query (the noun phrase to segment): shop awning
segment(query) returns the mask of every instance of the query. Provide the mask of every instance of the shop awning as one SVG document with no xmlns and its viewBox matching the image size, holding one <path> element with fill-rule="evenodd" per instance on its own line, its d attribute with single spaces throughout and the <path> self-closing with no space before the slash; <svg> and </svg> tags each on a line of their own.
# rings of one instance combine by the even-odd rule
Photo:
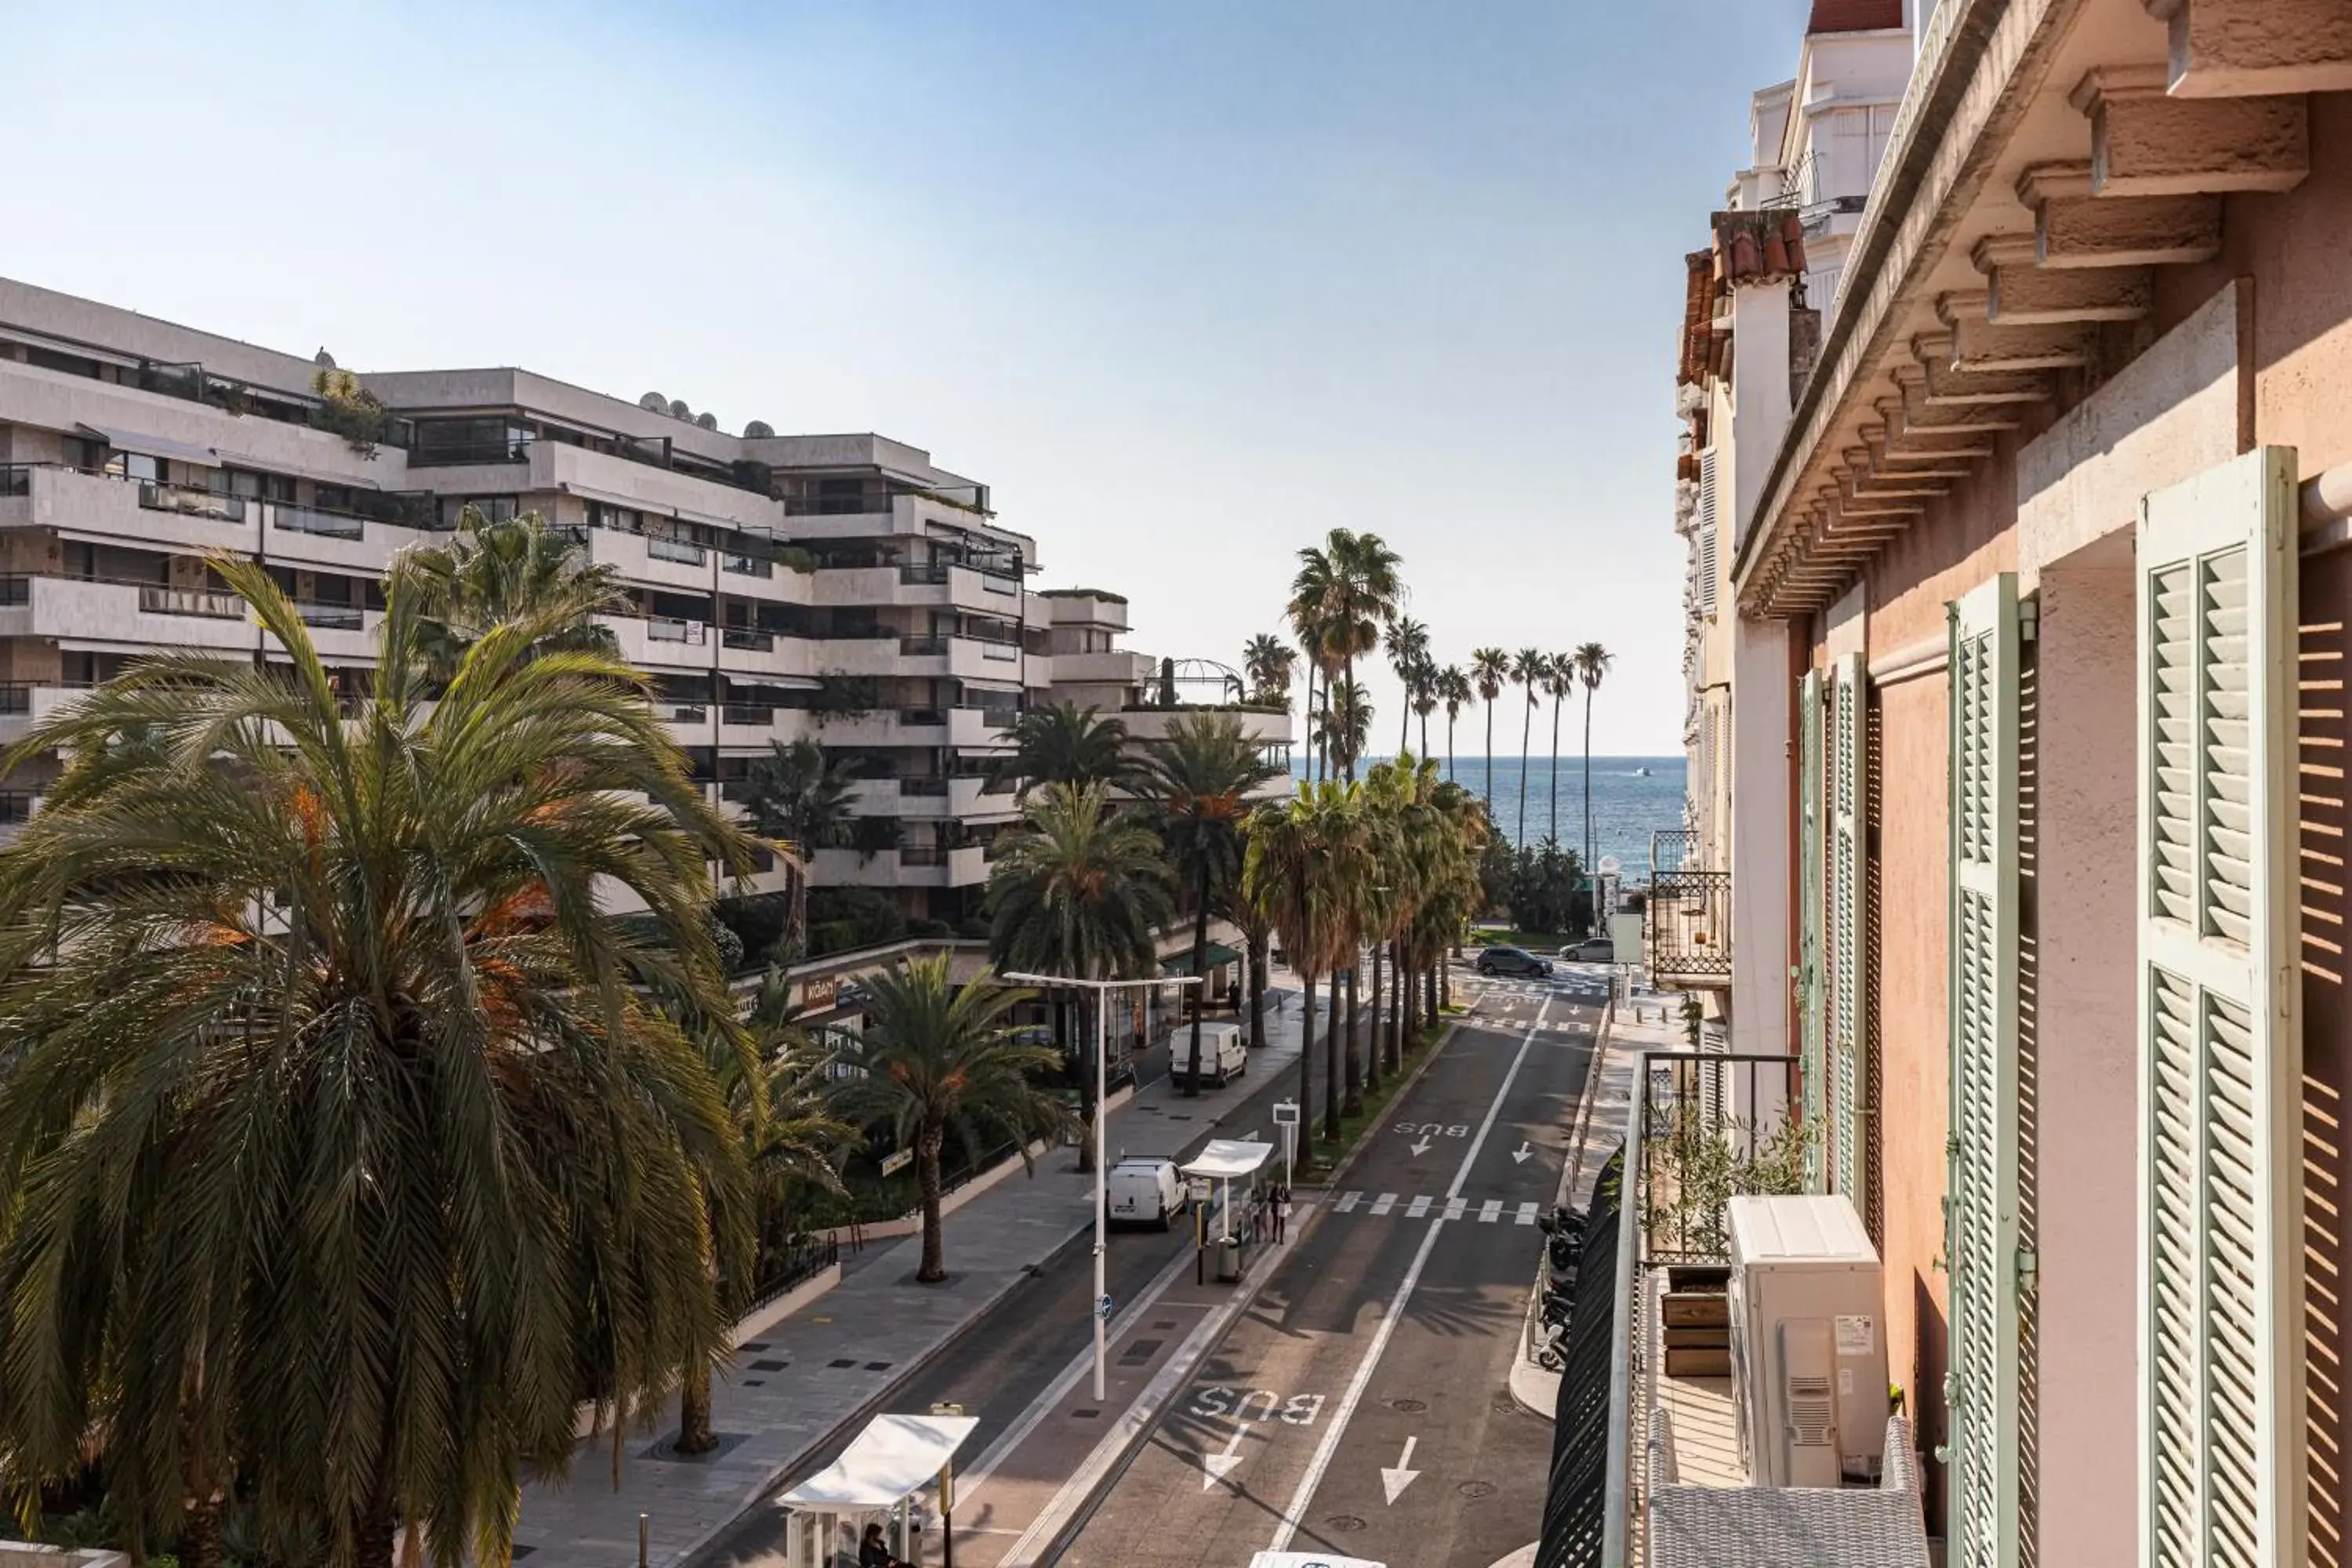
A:
<svg viewBox="0 0 2352 1568">
<path fill-rule="evenodd" d="M 1162 960 L 1160 969 L 1163 973 L 1191 975 L 1197 972 L 1193 962 L 1194 952 L 1189 949 Z M 1236 949 L 1219 943 L 1212 942 L 1206 947 L 1207 967 L 1213 969 L 1237 962 L 1243 956 Z"/>
<path fill-rule="evenodd" d="M 1212 1138 L 1196 1158 L 1180 1168 L 1188 1176 L 1230 1180 L 1244 1178 L 1262 1167 L 1274 1152 L 1272 1143 Z"/>
<path fill-rule="evenodd" d="M 875 1417 L 835 1463 L 779 1499 L 784 1506 L 812 1511 L 847 1511 L 888 1509 L 936 1482 L 940 1469 L 951 1459 L 978 1423 L 974 1416 L 923 1416 L 885 1414 Z"/>
</svg>

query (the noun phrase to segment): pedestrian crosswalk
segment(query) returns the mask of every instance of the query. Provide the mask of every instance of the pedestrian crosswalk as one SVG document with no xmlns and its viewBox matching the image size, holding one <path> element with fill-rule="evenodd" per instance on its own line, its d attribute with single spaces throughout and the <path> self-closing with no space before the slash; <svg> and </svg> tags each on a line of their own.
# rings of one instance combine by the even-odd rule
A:
<svg viewBox="0 0 2352 1568">
<path fill-rule="evenodd" d="M 1529 1226 L 1536 1226 L 1539 1206 L 1536 1202 L 1521 1202 L 1508 1211 L 1503 1200 L 1482 1200 L 1474 1213 L 1470 1207 L 1471 1201 L 1461 1197 L 1437 1198 L 1423 1194 L 1408 1197 L 1392 1192 L 1371 1194 L 1353 1189 L 1342 1192 L 1331 1205 L 1332 1212 L 1343 1215 L 1360 1212 L 1372 1217 L 1386 1217 L 1396 1212 L 1401 1202 L 1403 1205 L 1401 1217 L 1409 1219 L 1439 1218 L 1489 1224 L 1505 1222 Z"/>
</svg>

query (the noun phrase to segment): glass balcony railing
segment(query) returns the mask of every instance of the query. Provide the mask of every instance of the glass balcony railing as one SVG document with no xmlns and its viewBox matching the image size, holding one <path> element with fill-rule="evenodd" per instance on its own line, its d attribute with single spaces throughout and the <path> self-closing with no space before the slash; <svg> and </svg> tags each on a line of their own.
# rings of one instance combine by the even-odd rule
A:
<svg viewBox="0 0 2352 1568">
<path fill-rule="evenodd" d="M 772 651 L 776 634 L 764 630 L 742 627 L 726 627 L 722 633 L 722 644 L 726 648 L 752 651 Z"/>
<path fill-rule="evenodd" d="M 774 562 L 763 557 L 730 552 L 726 552 L 721 555 L 721 569 L 728 573 L 763 579 L 772 578 L 774 571 Z"/>
<path fill-rule="evenodd" d="M 709 552 L 705 547 L 692 542 L 656 536 L 646 538 L 646 550 L 649 557 L 678 563 L 699 566 L 707 563 Z"/>
<path fill-rule="evenodd" d="M 944 656 L 948 651 L 948 639 L 942 637 L 929 636 L 901 637 L 899 640 L 900 651 L 903 657 L 923 657 Z"/>
<path fill-rule="evenodd" d="M 947 563 L 935 562 L 927 563 L 902 564 L 899 570 L 899 580 L 903 585 L 944 585 L 950 582 L 950 568 Z"/>
<path fill-rule="evenodd" d="M 143 481 L 139 486 L 139 506 L 144 510 L 163 511 L 210 520 L 242 523 L 247 519 L 247 504 L 243 498 L 179 486 Z"/>
<path fill-rule="evenodd" d="M 143 585 L 139 588 L 139 608 L 143 613 L 234 620 L 245 618 L 246 603 L 235 594 Z"/>
<path fill-rule="evenodd" d="M 772 724 L 776 709 L 768 705 L 729 703 L 722 708 L 722 721 L 729 725 L 763 727 Z"/>
<path fill-rule="evenodd" d="M 311 604 L 299 604 L 296 607 L 300 617 L 306 625 L 325 629 L 358 631 L 364 629 L 364 615 L 362 610 L 354 606 Z"/>
<path fill-rule="evenodd" d="M 668 722 L 685 725 L 698 725 L 706 723 L 709 718 L 708 708 L 701 704 L 681 703 L 667 706 L 666 717 Z"/>
<path fill-rule="evenodd" d="M 325 537 L 353 541 L 364 538 L 366 520 L 357 515 L 309 507 L 280 503 L 270 507 L 270 521 L 277 529 Z"/>
<path fill-rule="evenodd" d="M 897 782 L 899 795 L 908 796 L 943 798 L 949 795 L 950 781 L 945 777 L 899 777 Z"/>
</svg>

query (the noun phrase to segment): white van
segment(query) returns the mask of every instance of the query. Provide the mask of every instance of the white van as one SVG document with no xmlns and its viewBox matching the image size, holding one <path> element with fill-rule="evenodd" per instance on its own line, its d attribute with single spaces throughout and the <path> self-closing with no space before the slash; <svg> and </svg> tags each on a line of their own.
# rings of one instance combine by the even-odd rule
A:
<svg viewBox="0 0 2352 1568">
<path fill-rule="evenodd" d="M 1203 1080 L 1221 1088 L 1246 1071 L 1246 1048 L 1241 1025 L 1228 1022 L 1205 1022 L 1202 1025 L 1201 1069 Z M 1171 1037 L 1171 1079 L 1181 1086 L 1189 1079 L 1192 1062 L 1190 1025 L 1180 1025 Z"/>
<path fill-rule="evenodd" d="M 1155 1157 L 1121 1158 L 1105 1175 L 1108 1218 L 1114 1224 L 1151 1225 L 1167 1231 L 1187 1205 L 1187 1185 L 1173 1160 Z"/>
</svg>

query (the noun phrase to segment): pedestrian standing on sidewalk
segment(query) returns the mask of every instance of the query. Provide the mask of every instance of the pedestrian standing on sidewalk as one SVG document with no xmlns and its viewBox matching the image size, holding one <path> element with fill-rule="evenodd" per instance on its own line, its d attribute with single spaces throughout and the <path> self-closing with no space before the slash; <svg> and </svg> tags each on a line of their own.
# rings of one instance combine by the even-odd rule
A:
<svg viewBox="0 0 2352 1568">
<path fill-rule="evenodd" d="M 1289 1188 L 1277 1183 L 1272 1192 L 1273 1232 L 1274 1241 L 1278 1245 L 1283 1243 L 1286 1237 L 1286 1224 L 1290 1210 Z"/>
</svg>

